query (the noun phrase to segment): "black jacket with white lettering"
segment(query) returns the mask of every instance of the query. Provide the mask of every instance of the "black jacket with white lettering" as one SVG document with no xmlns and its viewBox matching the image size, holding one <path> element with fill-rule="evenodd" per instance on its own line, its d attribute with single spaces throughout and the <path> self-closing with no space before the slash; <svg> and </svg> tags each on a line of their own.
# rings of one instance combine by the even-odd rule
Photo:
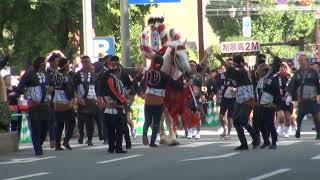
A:
<svg viewBox="0 0 320 180">
<path fill-rule="evenodd" d="M 257 102 L 261 105 L 268 105 L 272 103 L 276 105 L 279 105 L 281 101 L 280 89 L 279 82 L 278 78 L 271 73 L 270 73 L 263 78 L 259 80 L 257 85 L 256 90 Z"/>
<path fill-rule="evenodd" d="M 309 68 L 304 71 L 303 71 L 299 69 L 295 72 L 289 83 L 287 87 L 287 92 L 291 95 L 295 95 L 295 94 L 299 97 L 306 98 L 310 98 L 308 97 L 303 97 L 306 96 L 313 96 L 313 97 L 317 96 L 320 92 L 319 76 L 316 70 L 312 69 L 313 68 Z"/>
</svg>

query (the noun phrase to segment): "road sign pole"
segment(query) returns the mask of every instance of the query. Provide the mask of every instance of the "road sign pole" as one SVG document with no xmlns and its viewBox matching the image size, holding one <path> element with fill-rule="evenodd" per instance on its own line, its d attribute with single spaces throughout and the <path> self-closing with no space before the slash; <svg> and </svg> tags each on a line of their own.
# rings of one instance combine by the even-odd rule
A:
<svg viewBox="0 0 320 180">
<path fill-rule="evenodd" d="M 128 5 L 128 0 L 120 0 L 120 9 L 121 17 L 120 21 L 121 25 L 120 29 L 121 31 L 121 53 L 122 65 L 125 67 L 129 67 L 131 66 L 130 53 L 130 45 L 129 28 L 129 24 Z"/>
<path fill-rule="evenodd" d="M 83 9 L 83 32 L 84 50 L 84 54 L 87 55 L 91 58 L 93 58 L 93 49 L 92 24 L 92 15 L 91 4 L 91 0 L 82 0 Z"/>
</svg>

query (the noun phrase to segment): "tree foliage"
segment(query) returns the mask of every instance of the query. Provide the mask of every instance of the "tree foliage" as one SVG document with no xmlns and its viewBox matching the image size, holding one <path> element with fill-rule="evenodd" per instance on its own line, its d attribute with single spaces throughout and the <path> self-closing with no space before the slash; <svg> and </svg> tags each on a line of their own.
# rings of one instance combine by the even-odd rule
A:
<svg viewBox="0 0 320 180">
<path fill-rule="evenodd" d="M 0 6 L 0 17 L 3 17 L 0 22 L 0 47 L 5 48 L 10 47 L 12 55 L 10 60 L 12 64 L 19 67 L 20 66 L 28 67 L 34 58 L 41 55 L 45 55 L 49 52 L 56 49 L 63 51 L 67 55 L 74 54 L 79 45 L 73 43 L 73 36 L 80 28 L 81 12 L 81 2 L 77 1 L 59 0 L 23 0 L 25 1 L 18 0 L 2 0 Z"/>
<path fill-rule="evenodd" d="M 10 64 L 19 69 L 30 66 L 33 59 L 38 56 L 44 56 L 49 52 L 57 49 L 62 51 L 66 56 L 71 57 L 76 53 L 80 46 L 79 38 L 82 27 L 82 2 L 79 0 L 1 0 L 0 7 L 0 52 L 5 48 L 10 48 L 11 57 Z M 120 8 L 119 0 L 92 0 L 93 4 L 93 26 L 95 30 L 96 36 L 115 36 L 117 54 L 121 52 L 120 41 Z M 138 35 L 141 30 L 141 23 L 145 14 L 149 12 L 151 6 L 134 6 L 130 5 L 129 11 L 130 21 L 130 38 L 134 45 L 138 42 Z M 136 46 L 131 46 L 131 58 L 139 63 L 142 59 L 139 51 Z"/>
<path fill-rule="evenodd" d="M 271 11 L 265 12 L 259 16 L 252 16 L 252 35 L 251 39 L 257 40 L 261 43 L 265 43 L 282 42 L 292 40 L 298 40 L 300 36 L 305 38 L 306 42 L 310 43 L 314 43 L 315 39 L 315 26 L 314 13 L 308 12 L 296 12 L 292 11 L 288 12 L 280 12 Z M 242 37 L 242 26 L 241 17 L 233 19 L 229 16 L 219 17 L 214 16 L 212 17 L 208 17 L 210 25 L 213 29 L 220 37 L 220 41 L 243 40 L 245 39 L 240 37 Z M 298 50 L 298 47 L 276 46 L 272 48 L 277 55 L 284 57 L 293 57 Z M 273 1 L 265 0 L 263 3 L 269 4 L 274 3 Z"/>
<path fill-rule="evenodd" d="M 229 36 L 237 36 L 241 35 L 242 31 L 242 22 L 240 19 L 236 19 L 228 17 L 220 16 L 215 16 L 213 17 L 208 17 L 209 23 L 213 29 L 214 32 L 219 36 L 221 41 L 223 41 Z"/>
<path fill-rule="evenodd" d="M 94 18 L 94 24 L 96 36 L 114 36 L 115 40 L 116 52 L 120 55 L 121 51 L 121 47 L 120 24 L 120 4 L 118 0 L 95 0 L 94 13 L 95 11 Z M 130 43 L 131 41 L 130 50 L 130 58 L 134 64 L 143 64 L 143 57 L 139 49 L 139 34 L 142 30 L 142 26 L 144 19 L 144 15 L 149 13 L 151 6 L 149 5 L 140 5 L 136 6 L 131 4 L 129 7 L 129 21 Z"/>
</svg>

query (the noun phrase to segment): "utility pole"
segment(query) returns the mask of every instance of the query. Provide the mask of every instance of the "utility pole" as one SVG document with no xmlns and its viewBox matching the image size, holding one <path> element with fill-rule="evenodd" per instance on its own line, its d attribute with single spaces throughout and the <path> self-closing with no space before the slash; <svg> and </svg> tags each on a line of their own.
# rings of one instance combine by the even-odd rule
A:
<svg viewBox="0 0 320 180">
<path fill-rule="evenodd" d="M 320 47 L 320 39 L 319 35 L 320 31 L 319 23 L 319 19 L 316 19 L 316 50 L 317 56 L 320 50 L 319 45 Z"/>
<path fill-rule="evenodd" d="M 199 49 L 199 61 L 201 61 L 204 57 L 204 46 L 203 29 L 203 7 L 202 0 L 197 0 L 198 14 L 198 33 Z"/>
<path fill-rule="evenodd" d="M 316 9 L 316 13 L 315 18 L 316 22 L 315 37 L 315 46 L 316 44 L 315 49 L 316 55 L 319 60 L 320 57 L 320 35 L 319 37 L 320 33 L 319 35 L 320 31 L 319 23 L 320 15 L 320 6 L 317 6 Z"/>
<path fill-rule="evenodd" d="M 120 0 L 120 10 L 121 16 L 120 21 L 121 27 L 120 25 L 121 37 L 121 53 L 122 65 L 125 67 L 129 67 L 131 66 L 130 53 L 130 44 L 129 27 L 129 23 L 128 4 L 128 0 Z"/>
<path fill-rule="evenodd" d="M 93 56 L 93 39 L 92 34 L 93 36 L 92 27 L 92 11 L 91 6 L 92 8 L 91 0 L 82 0 L 82 4 L 83 8 L 82 7 L 83 13 L 83 39 L 84 51 L 84 55 L 86 55 L 90 57 L 92 60 Z"/>
<path fill-rule="evenodd" d="M 246 16 L 249 17 L 250 17 L 250 1 L 248 0 L 246 0 Z"/>
</svg>

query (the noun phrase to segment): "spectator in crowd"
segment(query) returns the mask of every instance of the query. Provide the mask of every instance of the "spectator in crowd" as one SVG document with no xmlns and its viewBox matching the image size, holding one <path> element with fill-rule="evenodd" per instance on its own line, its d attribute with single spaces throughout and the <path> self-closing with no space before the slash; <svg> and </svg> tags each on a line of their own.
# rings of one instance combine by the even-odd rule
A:
<svg viewBox="0 0 320 180">
<path fill-rule="evenodd" d="M 17 91 L 16 86 L 12 86 L 11 75 L 7 75 L 2 79 L 4 79 L 5 87 L 6 87 L 7 97 L 8 104 L 11 108 L 11 112 L 15 113 L 19 113 L 18 104 L 18 98 L 15 96 L 11 96 L 9 95 Z M 21 117 L 19 116 L 14 116 L 12 117 L 11 118 L 11 131 L 18 131 L 19 136 L 20 138 L 21 126 Z"/>
</svg>

